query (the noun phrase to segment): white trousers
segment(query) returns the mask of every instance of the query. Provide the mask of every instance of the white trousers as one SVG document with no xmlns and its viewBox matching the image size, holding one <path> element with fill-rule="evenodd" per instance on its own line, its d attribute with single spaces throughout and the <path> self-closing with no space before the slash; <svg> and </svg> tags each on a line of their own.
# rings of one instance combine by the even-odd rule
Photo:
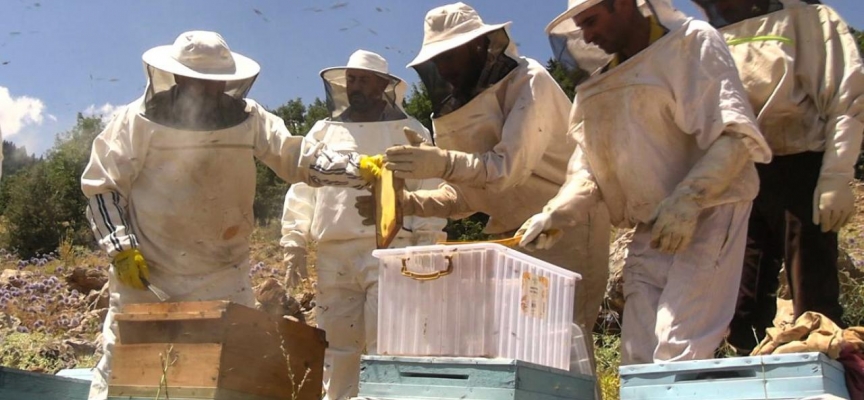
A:
<svg viewBox="0 0 864 400">
<path fill-rule="evenodd" d="M 323 381 L 327 400 L 342 400 L 357 396 L 358 392 L 361 354 L 377 354 L 378 292 L 378 260 L 370 254 L 375 248 L 375 239 L 363 239 L 320 243 L 317 250 L 316 269 L 317 273 L 316 314 L 317 327 L 326 332 L 328 347 L 325 353 Z M 397 238 L 390 247 L 404 247 L 410 245 L 409 239 Z"/>
<path fill-rule="evenodd" d="M 741 276 L 751 202 L 737 202 L 704 210 L 700 216 L 693 239 L 687 248 L 673 255 L 662 253 L 650 247 L 652 225 L 637 225 L 632 243 L 628 246 L 628 254 L 623 271 L 625 304 L 622 332 L 622 365 L 712 358 L 715 350 L 722 340 L 735 309 Z"/>
</svg>

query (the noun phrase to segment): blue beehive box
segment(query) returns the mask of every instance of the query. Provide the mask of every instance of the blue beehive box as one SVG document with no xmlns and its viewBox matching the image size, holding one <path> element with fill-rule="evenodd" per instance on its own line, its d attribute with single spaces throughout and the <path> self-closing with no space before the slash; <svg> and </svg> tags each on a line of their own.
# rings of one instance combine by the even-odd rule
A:
<svg viewBox="0 0 864 400">
<path fill-rule="evenodd" d="M 359 398 L 384 400 L 407 399 L 521 400 L 594 400 L 595 378 L 584 375 L 572 375 L 566 371 L 510 359 L 363 356 L 361 364 Z"/>
<path fill-rule="evenodd" d="M 621 380 L 621 400 L 680 399 L 718 400 L 759 399 L 794 399 L 825 394 L 849 398 L 842 365 L 821 353 L 799 353 L 789 354 L 717 359 L 624 366 L 620 368 Z"/>
<path fill-rule="evenodd" d="M 19 400 L 86 400 L 89 392 L 90 382 L 85 380 L 81 380 L 41 373 L 36 373 L 9 368 L 0 367 L 0 399 Z"/>
</svg>

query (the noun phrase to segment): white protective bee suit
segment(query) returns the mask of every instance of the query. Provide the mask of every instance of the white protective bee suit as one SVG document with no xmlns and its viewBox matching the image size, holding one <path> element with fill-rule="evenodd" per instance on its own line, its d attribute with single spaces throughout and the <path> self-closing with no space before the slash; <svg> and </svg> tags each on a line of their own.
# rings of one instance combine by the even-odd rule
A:
<svg viewBox="0 0 864 400">
<path fill-rule="evenodd" d="M 740 350 L 752 350 L 764 337 L 766 328 L 773 326 L 780 267 L 784 264 L 792 296 L 795 318 L 808 311 L 820 312 L 841 325 L 843 311 L 839 302 L 840 284 L 837 271 L 838 249 L 837 232 L 855 212 L 855 196 L 849 184 L 853 179 L 864 132 L 864 68 L 855 38 L 842 18 L 828 6 L 807 4 L 797 0 L 772 0 L 764 14 L 726 25 L 711 3 L 696 1 L 705 7 L 711 23 L 718 27 L 728 43 L 761 129 L 775 156 L 771 164 L 760 167 L 761 189 L 751 216 L 747 261 L 744 268 L 738 307 L 727 341 Z"/>
<path fill-rule="evenodd" d="M 257 63 L 229 50 L 221 36 L 211 32 L 188 32 L 180 35 L 174 45 L 153 48 L 143 55 L 148 82 L 145 96 L 129 104 L 116 115 L 94 141 L 90 160 L 82 176 L 82 190 L 90 200 L 88 215 L 100 246 L 112 257 L 124 250 L 138 248 L 149 264 L 150 282 L 171 296 L 171 301 L 227 300 L 250 307 L 255 305 L 249 274 L 249 241 L 254 222 L 252 205 L 255 191 L 256 157 L 287 181 L 363 187 L 365 183 L 358 177 L 356 155 L 338 154 L 311 140 L 291 136 L 282 120 L 251 100 L 243 98 L 260 71 Z M 103 329 L 104 355 L 95 372 L 89 399 L 100 400 L 107 398 L 111 355 L 117 332 L 113 317 L 124 304 L 159 302 L 152 293 L 120 284 L 113 266 L 109 273 L 110 307 Z M 206 128 L 190 126 L 195 109 L 177 113 L 183 101 L 175 85 L 174 75 L 228 82 L 221 100 L 224 107 L 209 120 Z"/>
<path fill-rule="evenodd" d="M 570 120 L 571 132 L 581 149 L 570 162 L 567 183 L 542 212 L 527 223 L 529 232 L 578 224 L 585 220 L 584 206 L 600 202 L 607 204 L 613 225 L 624 228 L 636 227 L 624 269 L 625 306 L 622 335 L 622 364 L 706 358 L 712 356 L 733 313 L 746 237 L 747 219 L 758 185 L 753 161 L 768 162 L 771 154 L 756 126 L 732 59 L 721 36 L 707 23 L 687 19 L 664 0 L 639 1 L 640 11 L 661 29 L 662 36 L 640 52 L 616 66 L 610 65 L 613 56 L 586 42 L 572 18 L 601 0 L 571 0 L 569 9 L 546 27 L 560 62 L 581 76 Z M 672 253 L 662 252 L 650 245 L 654 237 L 658 246 Z M 529 241 L 539 236 L 525 234 Z M 683 225 L 678 212 L 686 215 Z"/>
<path fill-rule="evenodd" d="M 434 8 L 427 13 L 423 45 L 417 57 L 408 65 L 417 71 L 430 95 L 434 112 L 432 116 L 435 144 L 453 158 L 452 169 L 445 178 L 447 182 L 435 191 L 408 192 L 406 196 L 407 207 L 420 215 L 463 218 L 479 211 L 490 216 L 484 232 L 500 237 L 512 236 L 524 220 L 541 210 L 543 205 L 556 194 L 565 180 L 566 165 L 577 144 L 567 136 L 567 116 L 571 103 L 552 76 L 537 61 L 519 56 L 509 33 L 509 24 L 485 24 L 474 9 L 462 2 Z M 564 232 L 563 245 L 555 249 L 533 252 L 532 256 L 581 274 L 582 280 L 576 292 L 574 318 L 584 332 L 591 332 L 599 313 L 608 277 L 609 238 L 611 227 L 605 206 L 599 204 L 588 211 L 591 220 Z M 444 81 L 432 60 L 436 56 L 483 36 L 489 39 L 487 62 L 474 90 L 475 96 L 463 104 L 453 103 L 451 96 L 452 88 Z M 586 345 L 593 359 L 593 342 L 586 333 Z"/>
<path fill-rule="evenodd" d="M 325 399 L 347 399 L 358 395 L 360 358 L 365 349 L 366 354 L 376 354 L 378 297 L 378 260 L 370 254 L 376 249 L 375 227 L 362 225 L 362 218 L 353 208 L 358 196 L 368 195 L 368 191 L 336 187 L 313 188 L 305 184 L 294 184 L 287 193 L 282 221 L 282 245 L 285 249 L 287 263 L 307 255 L 307 245 L 317 243 L 316 260 L 317 283 L 316 290 L 316 321 L 319 328 L 326 331 L 329 346 L 325 353 L 324 384 L 327 393 Z M 361 50 L 354 53 L 345 67 L 329 68 L 321 72 L 327 91 L 331 117 L 315 124 L 307 135 L 334 150 L 378 154 L 390 146 L 408 143 L 402 127 L 408 127 L 429 137 L 428 132 L 419 121 L 406 116 L 401 106 L 406 88 L 406 82 L 389 74 L 386 60 L 374 53 Z M 351 122 L 346 87 L 346 72 L 348 68 L 374 72 L 390 82 L 382 97 L 386 105 L 379 122 Z M 403 221 L 403 228 L 390 247 L 433 244 L 447 238 L 443 230 L 447 219 L 406 216 Z M 409 190 L 436 188 L 440 180 L 408 180 L 404 183 Z"/>
</svg>

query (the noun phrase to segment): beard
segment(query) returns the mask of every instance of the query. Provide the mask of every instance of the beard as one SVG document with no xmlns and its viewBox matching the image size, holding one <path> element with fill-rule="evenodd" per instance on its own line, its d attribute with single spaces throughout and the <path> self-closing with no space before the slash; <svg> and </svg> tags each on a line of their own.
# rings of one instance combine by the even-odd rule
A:
<svg viewBox="0 0 864 400">
<path fill-rule="evenodd" d="M 360 112 L 364 112 L 368 111 L 372 108 L 375 103 L 375 101 L 364 94 L 358 92 L 350 93 L 348 98 L 349 104 L 353 109 Z"/>
</svg>

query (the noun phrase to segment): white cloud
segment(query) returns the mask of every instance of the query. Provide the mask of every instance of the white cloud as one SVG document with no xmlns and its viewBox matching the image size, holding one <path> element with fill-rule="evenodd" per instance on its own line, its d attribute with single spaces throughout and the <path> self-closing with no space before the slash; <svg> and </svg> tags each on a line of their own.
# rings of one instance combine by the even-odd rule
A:
<svg viewBox="0 0 864 400">
<path fill-rule="evenodd" d="M 0 129 L 2 129 L 3 136 L 7 138 L 16 134 L 25 126 L 30 124 L 41 125 L 43 121 L 43 111 L 45 107 L 44 103 L 38 99 L 26 96 L 12 97 L 7 87 L 0 86 Z"/>
<path fill-rule="evenodd" d="M 101 116 L 102 120 L 107 122 L 118 112 L 122 106 L 113 105 L 109 103 L 105 103 L 105 104 L 101 106 L 97 106 L 92 104 L 83 111 L 84 116 Z"/>
</svg>

